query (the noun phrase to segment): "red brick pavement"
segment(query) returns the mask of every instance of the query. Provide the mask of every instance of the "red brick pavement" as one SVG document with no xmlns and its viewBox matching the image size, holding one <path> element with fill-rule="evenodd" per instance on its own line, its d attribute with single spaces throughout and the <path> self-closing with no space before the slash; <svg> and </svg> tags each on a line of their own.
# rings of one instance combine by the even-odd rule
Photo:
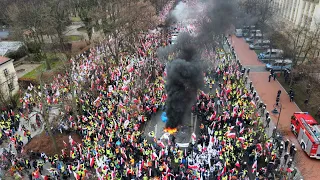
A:
<svg viewBox="0 0 320 180">
<path fill-rule="evenodd" d="M 282 105 L 282 111 L 279 122 L 279 128 L 284 135 L 284 137 L 292 141 L 297 147 L 298 151 L 296 157 L 297 165 L 303 176 L 305 180 L 316 180 L 320 179 L 320 161 L 313 159 L 309 158 L 302 150 L 295 137 L 290 130 L 290 118 L 293 113 L 301 110 L 294 103 L 290 102 L 289 98 L 285 91 L 278 81 L 274 81 L 268 82 L 269 72 L 251 72 L 249 77 L 262 100 L 267 104 L 267 109 L 270 113 L 273 121 L 276 125 L 278 117 L 271 113 L 273 106 L 275 102 L 277 91 L 280 89 L 282 92 L 280 101 Z M 242 64 L 252 66 L 252 65 L 263 66 L 263 64 L 257 60 L 257 57 L 255 53 L 249 49 L 244 40 L 240 38 L 233 37 L 232 40 L 236 52 Z"/>
<path fill-rule="evenodd" d="M 242 38 L 237 38 L 237 37 L 233 35 L 230 39 L 238 57 L 243 65 L 256 66 L 266 66 L 260 61 L 259 61 L 255 52 L 255 51 L 249 49 L 249 44 L 245 42 L 246 41 Z"/>
</svg>

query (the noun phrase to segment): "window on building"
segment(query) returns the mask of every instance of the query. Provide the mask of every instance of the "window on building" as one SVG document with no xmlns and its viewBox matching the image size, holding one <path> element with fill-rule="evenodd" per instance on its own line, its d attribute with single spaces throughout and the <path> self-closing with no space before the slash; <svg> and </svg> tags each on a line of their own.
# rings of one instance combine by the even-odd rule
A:
<svg viewBox="0 0 320 180">
<path fill-rule="evenodd" d="M 6 78 L 7 77 L 9 76 L 9 72 L 8 69 L 4 69 L 3 72 Z"/>
<path fill-rule="evenodd" d="M 10 91 L 13 91 L 14 90 L 14 86 L 13 82 L 12 82 L 8 84 L 8 87 Z"/>
</svg>

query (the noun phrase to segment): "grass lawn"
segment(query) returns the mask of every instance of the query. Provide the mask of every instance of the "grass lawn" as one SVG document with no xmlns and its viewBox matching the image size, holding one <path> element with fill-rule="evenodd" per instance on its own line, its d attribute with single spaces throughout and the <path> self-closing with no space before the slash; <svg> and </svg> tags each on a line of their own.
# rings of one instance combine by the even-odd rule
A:
<svg viewBox="0 0 320 180">
<path fill-rule="evenodd" d="M 51 64 L 51 69 L 55 69 L 59 67 L 63 61 L 60 58 L 65 55 L 61 53 L 54 54 L 56 53 L 47 53 L 47 57 L 49 58 L 50 66 Z M 38 76 L 42 71 L 46 71 L 46 63 L 44 62 L 42 62 L 41 65 L 31 71 L 23 76 L 23 78 L 25 78 L 36 79 Z M 58 60 L 55 59 L 59 58 L 58 59 Z"/>
<path fill-rule="evenodd" d="M 83 37 L 81 36 L 76 35 L 72 35 L 70 36 L 66 36 L 65 39 L 67 42 L 74 41 L 79 41 L 83 39 Z"/>
<path fill-rule="evenodd" d="M 308 97 L 307 93 L 306 95 L 306 90 L 305 86 L 302 86 L 301 83 L 297 83 L 299 84 L 294 84 L 293 87 L 292 87 L 295 94 L 294 99 L 295 102 L 303 112 L 309 112 L 320 124 L 320 118 L 316 116 L 317 110 L 319 110 L 315 107 L 308 107 L 308 106 L 304 104 L 304 102 Z M 286 83 L 285 84 L 283 75 L 279 78 L 277 78 L 278 80 L 285 89 L 288 93 L 290 89 L 289 84 L 290 83 Z M 312 99 L 312 95 L 311 98 L 309 99 Z M 285 95 L 287 94 L 282 94 Z"/>
<path fill-rule="evenodd" d="M 81 21 L 80 17 L 76 16 L 77 17 L 70 17 L 70 20 L 73 22 L 80 22 Z"/>
</svg>

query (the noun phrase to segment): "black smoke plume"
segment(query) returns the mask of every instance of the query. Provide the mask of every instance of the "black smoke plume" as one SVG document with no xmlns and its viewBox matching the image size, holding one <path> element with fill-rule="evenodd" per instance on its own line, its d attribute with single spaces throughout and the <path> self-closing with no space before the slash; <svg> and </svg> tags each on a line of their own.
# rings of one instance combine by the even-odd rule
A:
<svg viewBox="0 0 320 180">
<path fill-rule="evenodd" d="M 159 58 L 163 60 L 167 65 L 166 90 L 168 96 L 166 103 L 166 111 L 168 119 L 166 126 L 168 128 L 175 128 L 182 124 L 185 113 L 190 111 L 191 105 L 196 99 L 198 89 L 202 88 L 204 82 L 203 77 L 204 68 L 205 64 L 200 55 L 204 50 L 213 49 L 217 46 L 225 33 L 230 29 L 237 18 L 238 11 L 237 8 L 237 3 L 233 0 L 203 0 L 202 3 L 206 3 L 206 10 L 204 13 L 205 18 L 202 18 L 204 14 L 200 15 L 201 19 L 197 19 L 200 21 L 200 31 L 195 37 L 187 33 L 179 33 L 179 34 L 176 44 L 168 46 L 164 48 L 159 48 L 157 53 Z M 195 9 L 202 7 L 197 5 L 194 9 L 185 7 L 185 9 L 181 1 L 172 12 L 167 21 L 167 26 L 168 25 L 175 21 L 183 21 L 183 18 L 190 18 L 190 16 L 182 14 L 185 13 L 195 17 L 196 17 L 198 13 L 203 13 L 202 9 Z M 169 54 L 175 54 L 174 60 L 168 61 Z M 172 13 L 176 17 L 172 18 Z"/>
<path fill-rule="evenodd" d="M 203 79 L 201 66 L 198 60 L 199 56 L 197 54 L 195 47 L 189 45 L 181 48 L 179 53 L 178 58 L 169 63 L 167 68 L 166 91 L 168 95 L 166 103 L 166 111 L 168 119 L 166 126 L 168 128 L 175 128 L 182 123 L 184 115 L 187 109 L 190 109 L 192 101 L 196 99 L 197 94 L 197 90 L 202 87 L 203 83 Z"/>
</svg>

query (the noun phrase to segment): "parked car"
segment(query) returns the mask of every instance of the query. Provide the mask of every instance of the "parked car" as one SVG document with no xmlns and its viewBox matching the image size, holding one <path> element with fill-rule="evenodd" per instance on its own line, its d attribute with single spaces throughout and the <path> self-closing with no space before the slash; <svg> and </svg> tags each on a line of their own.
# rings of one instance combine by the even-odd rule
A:
<svg viewBox="0 0 320 180">
<path fill-rule="evenodd" d="M 256 29 L 251 29 L 250 32 L 251 34 L 255 34 L 256 33 Z"/>
<path fill-rule="evenodd" d="M 250 30 L 248 29 L 243 29 L 243 37 L 247 37 L 250 36 Z"/>
<path fill-rule="evenodd" d="M 243 33 L 242 29 L 236 29 L 236 34 L 235 32 L 236 37 L 243 37 Z"/>
<path fill-rule="evenodd" d="M 250 36 L 250 26 L 245 26 L 242 28 L 243 36 L 243 37 L 247 37 Z"/>
<path fill-rule="evenodd" d="M 272 59 L 282 59 L 283 55 L 283 50 L 277 49 L 268 49 L 267 51 L 263 52 L 258 55 L 258 59 L 263 60 L 261 61 Z"/>
<path fill-rule="evenodd" d="M 251 35 L 250 37 L 246 38 L 245 39 L 246 42 L 249 43 L 253 43 L 255 38 L 253 38 L 255 37 Z"/>
<path fill-rule="evenodd" d="M 268 71 L 272 69 L 275 71 L 279 71 L 289 69 L 291 69 L 292 65 L 292 60 L 286 59 L 282 59 L 284 60 L 276 60 L 269 62 L 271 63 L 266 64 L 266 70 L 268 70 Z"/>
<path fill-rule="evenodd" d="M 251 35 L 250 37 L 245 39 L 247 43 L 252 43 L 256 40 L 261 40 L 262 39 L 262 35 Z"/>
<path fill-rule="evenodd" d="M 268 40 L 258 40 L 258 41 L 254 43 L 249 45 L 249 48 L 253 50 L 253 49 L 257 50 L 266 49 L 270 47 L 270 41 Z"/>
</svg>

